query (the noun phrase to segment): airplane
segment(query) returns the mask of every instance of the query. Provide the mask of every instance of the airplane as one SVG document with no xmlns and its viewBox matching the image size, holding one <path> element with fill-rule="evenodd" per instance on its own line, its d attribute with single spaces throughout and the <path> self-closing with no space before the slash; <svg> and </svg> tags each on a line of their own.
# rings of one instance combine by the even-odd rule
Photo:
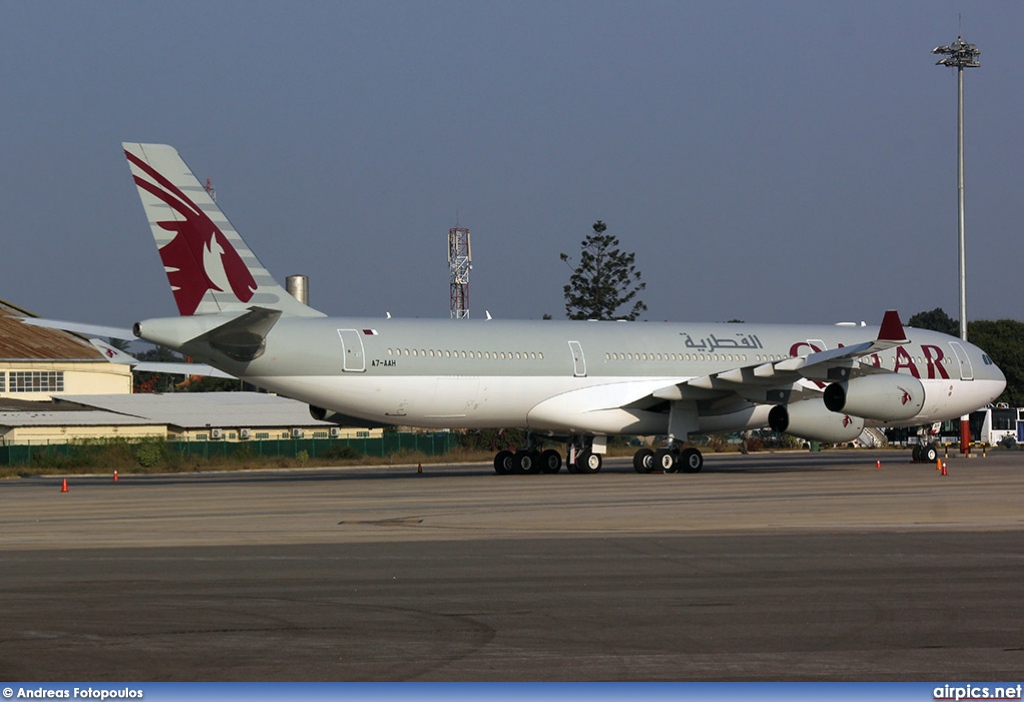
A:
<svg viewBox="0 0 1024 702">
<path fill-rule="evenodd" d="M 314 417 L 349 426 L 404 426 L 453 429 L 519 428 L 527 431 L 527 446 L 494 455 L 496 474 L 558 473 L 563 455 L 555 449 L 539 450 L 545 438 L 565 439 L 567 470 L 594 474 L 601 469 L 609 437 L 617 435 L 664 435 L 668 441 L 657 449 L 642 447 L 632 456 L 635 471 L 700 472 L 704 461 L 701 451 L 685 444 L 689 434 L 730 432 L 767 427 L 812 441 L 843 442 L 856 440 L 867 426 L 916 426 L 959 417 L 994 400 L 1005 389 L 1005 376 L 980 347 L 937 332 L 904 328 L 897 311 L 887 311 L 876 334 L 862 326 L 596 321 L 522 321 L 330 317 L 292 297 L 268 272 L 172 146 L 124 142 L 123 147 L 181 316 L 141 320 L 132 327 L 136 337 L 180 352 L 261 388 L 308 403 Z M 934 445 L 924 457 L 934 462 Z"/>
</svg>

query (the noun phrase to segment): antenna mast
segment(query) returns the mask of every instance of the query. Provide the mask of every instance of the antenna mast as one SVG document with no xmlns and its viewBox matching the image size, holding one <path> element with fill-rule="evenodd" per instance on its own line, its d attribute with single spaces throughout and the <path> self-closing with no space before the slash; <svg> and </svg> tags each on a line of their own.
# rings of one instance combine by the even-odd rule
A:
<svg viewBox="0 0 1024 702">
<path fill-rule="evenodd" d="M 457 227 L 449 229 L 448 242 L 448 259 L 450 271 L 450 314 L 452 319 L 460 319 L 469 318 L 469 275 L 472 268 L 471 259 L 470 232 L 468 228 Z"/>
</svg>

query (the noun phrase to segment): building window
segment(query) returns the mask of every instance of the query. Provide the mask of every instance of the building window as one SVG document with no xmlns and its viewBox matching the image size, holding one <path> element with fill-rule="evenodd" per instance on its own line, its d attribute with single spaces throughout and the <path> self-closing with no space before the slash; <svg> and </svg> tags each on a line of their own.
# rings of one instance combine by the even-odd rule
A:
<svg viewBox="0 0 1024 702">
<path fill-rule="evenodd" d="M 6 392 L 6 373 L 0 371 L 0 392 Z"/>
<path fill-rule="evenodd" d="M 14 393 L 21 392 L 64 392 L 64 373 L 60 371 L 11 371 L 10 376 L 10 392 Z"/>
</svg>

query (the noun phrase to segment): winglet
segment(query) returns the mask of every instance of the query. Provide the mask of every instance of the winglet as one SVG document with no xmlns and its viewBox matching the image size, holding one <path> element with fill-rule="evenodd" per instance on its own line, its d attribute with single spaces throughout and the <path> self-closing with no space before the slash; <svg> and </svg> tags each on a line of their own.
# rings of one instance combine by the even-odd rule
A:
<svg viewBox="0 0 1024 702">
<path fill-rule="evenodd" d="M 878 340 L 892 342 L 896 344 L 906 343 L 908 340 L 898 313 L 896 310 L 889 310 L 885 312 L 879 331 Z"/>
</svg>

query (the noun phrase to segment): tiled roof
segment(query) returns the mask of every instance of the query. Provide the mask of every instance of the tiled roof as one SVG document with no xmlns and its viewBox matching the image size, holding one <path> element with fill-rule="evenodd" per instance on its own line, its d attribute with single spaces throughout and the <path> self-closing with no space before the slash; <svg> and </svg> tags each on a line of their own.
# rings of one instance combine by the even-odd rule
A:
<svg viewBox="0 0 1024 702">
<path fill-rule="evenodd" d="M 8 302 L 0 300 L 0 360 L 105 361 L 101 353 L 81 337 L 64 331 L 27 325 L 20 322 L 16 317 L 29 317 L 36 316 Z"/>
</svg>

